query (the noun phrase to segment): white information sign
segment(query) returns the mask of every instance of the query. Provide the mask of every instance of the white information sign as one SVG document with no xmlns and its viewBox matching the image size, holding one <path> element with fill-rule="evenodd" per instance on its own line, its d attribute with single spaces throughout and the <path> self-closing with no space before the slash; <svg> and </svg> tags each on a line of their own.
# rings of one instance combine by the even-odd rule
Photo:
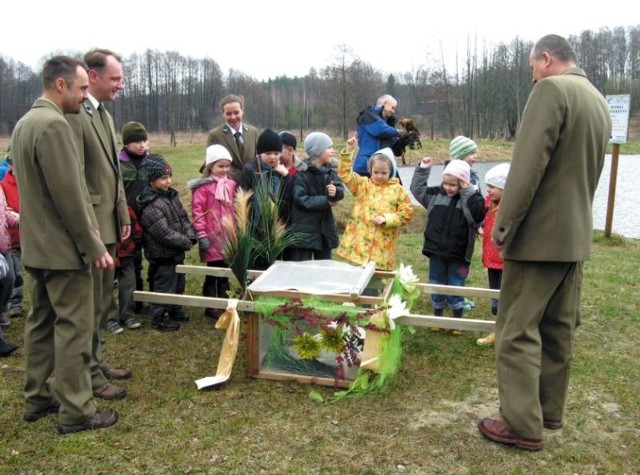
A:
<svg viewBox="0 0 640 475">
<path fill-rule="evenodd" d="M 610 142 L 616 144 L 626 144 L 627 138 L 630 104 L 630 95 L 607 95 L 606 98 L 609 106 L 612 123 L 612 129 L 610 138 Z"/>
</svg>

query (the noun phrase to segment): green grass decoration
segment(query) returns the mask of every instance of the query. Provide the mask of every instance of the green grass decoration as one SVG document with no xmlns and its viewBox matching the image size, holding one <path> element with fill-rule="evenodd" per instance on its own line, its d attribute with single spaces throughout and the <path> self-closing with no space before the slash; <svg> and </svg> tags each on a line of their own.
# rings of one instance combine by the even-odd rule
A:
<svg viewBox="0 0 640 475">
<path fill-rule="evenodd" d="M 231 270 L 236 278 L 240 287 L 238 291 L 238 297 L 243 297 L 246 293 L 246 288 L 248 284 L 248 268 L 255 255 L 257 245 L 253 223 L 249 218 L 251 210 L 251 204 L 252 192 L 247 192 L 239 188 L 234 199 L 235 215 L 235 223 L 228 220 L 223 221 L 226 231 L 226 237 L 222 249 L 225 262 Z"/>
<path fill-rule="evenodd" d="M 387 390 L 401 363 L 403 328 L 393 322 L 394 317 L 411 308 L 420 294 L 416 285 L 418 278 L 414 275 L 410 266 L 401 265 L 395 272 L 390 299 L 387 306 L 365 309 L 322 300 L 318 296 L 301 299 L 289 299 L 273 297 L 260 297 L 255 303 L 255 310 L 273 327 L 265 361 L 290 373 L 316 375 L 315 360 L 323 349 L 336 354 L 337 366 L 334 377 L 337 381 L 344 378 L 345 367 L 358 366 L 358 375 L 347 390 L 335 392 L 329 402 L 334 402 L 349 397 L 358 397 Z M 359 353 L 363 347 L 353 347 L 348 336 L 349 331 L 355 332 L 358 325 L 370 331 L 378 331 L 383 333 L 380 343 L 379 365 L 376 371 L 359 368 Z M 325 400 L 317 391 L 311 391 L 310 398 L 316 401 Z M 291 347 L 298 358 L 291 356 Z"/>
<path fill-rule="evenodd" d="M 293 233 L 288 229 L 280 218 L 279 213 L 282 203 L 282 186 L 277 187 L 277 192 L 272 191 L 274 187 L 271 178 L 257 182 L 254 192 L 253 204 L 254 208 L 252 215 L 257 246 L 256 251 L 269 265 L 273 264 L 287 247 L 291 246 L 300 241 L 301 237 L 298 233 Z"/>
<path fill-rule="evenodd" d="M 271 190 L 271 180 L 259 181 L 253 191 L 248 191 L 238 188 L 234 201 L 235 224 L 226 219 L 223 223 L 226 231 L 226 237 L 222 247 L 225 262 L 232 271 L 240 286 L 238 293 L 239 298 L 246 295 L 246 288 L 249 282 L 247 271 L 257 257 L 262 257 L 268 266 L 272 265 L 281 255 L 286 248 L 300 241 L 302 235 L 290 231 L 278 216 L 282 198 L 281 192 L 274 194 Z"/>
</svg>

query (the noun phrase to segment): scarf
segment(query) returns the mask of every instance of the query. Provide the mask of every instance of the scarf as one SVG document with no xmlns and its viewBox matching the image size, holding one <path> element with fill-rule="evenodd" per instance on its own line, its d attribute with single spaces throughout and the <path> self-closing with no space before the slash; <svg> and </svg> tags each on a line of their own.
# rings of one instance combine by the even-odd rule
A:
<svg viewBox="0 0 640 475">
<path fill-rule="evenodd" d="M 227 204 L 232 203 L 232 198 L 230 188 L 230 182 L 231 180 L 227 177 L 218 177 L 212 175 L 211 177 L 217 184 L 214 197 L 219 201 Z"/>
</svg>

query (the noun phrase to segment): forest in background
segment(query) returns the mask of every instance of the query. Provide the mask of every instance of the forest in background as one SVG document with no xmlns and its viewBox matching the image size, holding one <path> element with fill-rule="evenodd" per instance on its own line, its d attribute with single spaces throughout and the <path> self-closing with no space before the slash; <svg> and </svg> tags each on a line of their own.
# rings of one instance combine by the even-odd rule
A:
<svg viewBox="0 0 640 475">
<path fill-rule="evenodd" d="M 297 131 L 302 138 L 309 130 L 322 130 L 345 139 L 354 128 L 358 112 L 385 93 L 392 94 L 398 101 L 397 115 L 414 119 L 425 138 L 448 138 L 461 134 L 478 139 L 514 139 L 532 83 L 528 59 L 533 43 L 516 38 L 509 43 L 500 43 L 490 48 L 470 41 L 465 56 L 456 58 L 453 68 L 444 61 L 421 66 L 402 75 L 386 75 L 372 65 L 360 60 L 347 45 L 337 46 L 332 64 L 319 70 L 313 68 L 303 77 L 288 77 L 285 70 L 282 76 L 260 81 L 232 68 L 225 76 L 215 60 L 210 58 L 198 59 L 170 51 L 149 50 L 123 58 L 125 88 L 115 102 L 109 105 L 117 127 L 130 120 L 140 121 L 152 132 L 204 132 L 221 123 L 218 101 L 229 92 L 245 96 L 245 120 L 259 128 Z M 603 28 L 597 31 L 586 30 L 568 38 L 576 51 L 579 65 L 602 94 L 631 94 L 631 115 L 640 110 L 640 25 L 632 27 Z M 39 72 L 15 60 L 0 56 L 0 136 L 10 135 L 16 122 L 28 109 L 41 92 Z M 55 51 L 76 57 L 81 57 L 83 52 Z"/>
</svg>

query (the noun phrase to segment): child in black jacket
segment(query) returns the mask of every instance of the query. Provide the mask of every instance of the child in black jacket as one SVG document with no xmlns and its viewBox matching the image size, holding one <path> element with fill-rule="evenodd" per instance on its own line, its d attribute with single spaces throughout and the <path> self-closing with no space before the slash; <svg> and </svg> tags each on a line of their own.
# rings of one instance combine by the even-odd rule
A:
<svg viewBox="0 0 640 475">
<path fill-rule="evenodd" d="M 153 279 L 153 292 L 183 294 L 185 289 L 185 275 L 176 273 L 175 266 L 184 262 L 185 252 L 191 249 L 197 242 L 197 237 L 188 216 L 179 199 L 177 190 L 171 187 L 172 169 L 161 155 L 147 155 L 143 164 L 147 171 L 149 183 L 138 198 L 140 213 L 140 223 L 143 229 L 143 239 L 146 258 L 154 268 Z M 177 330 L 181 327 L 177 321 L 188 321 L 189 318 L 179 305 L 169 305 L 151 304 L 150 309 L 152 320 L 151 326 L 161 331 Z"/>
<path fill-rule="evenodd" d="M 424 234 L 423 254 L 429 258 L 429 282 L 433 284 L 464 286 L 467 278 L 475 243 L 477 226 L 484 220 L 485 213 L 484 198 L 470 184 L 470 165 L 462 160 L 453 160 L 444 168 L 442 182 L 439 186 L 426 186 L 433 159 L 425 156 L 414 172 L 410 188 L 413 195 L 428 212 L 427 225 Z M 464 298 L 459 296 L 432 294 L 431 298 L 435 316 L 442 316 L 446 307 L 452 308 L 454 318 L 462 318 Z M 453 335 L 462 335 L 460 331 L 454 330 Z"/>
</svg>

